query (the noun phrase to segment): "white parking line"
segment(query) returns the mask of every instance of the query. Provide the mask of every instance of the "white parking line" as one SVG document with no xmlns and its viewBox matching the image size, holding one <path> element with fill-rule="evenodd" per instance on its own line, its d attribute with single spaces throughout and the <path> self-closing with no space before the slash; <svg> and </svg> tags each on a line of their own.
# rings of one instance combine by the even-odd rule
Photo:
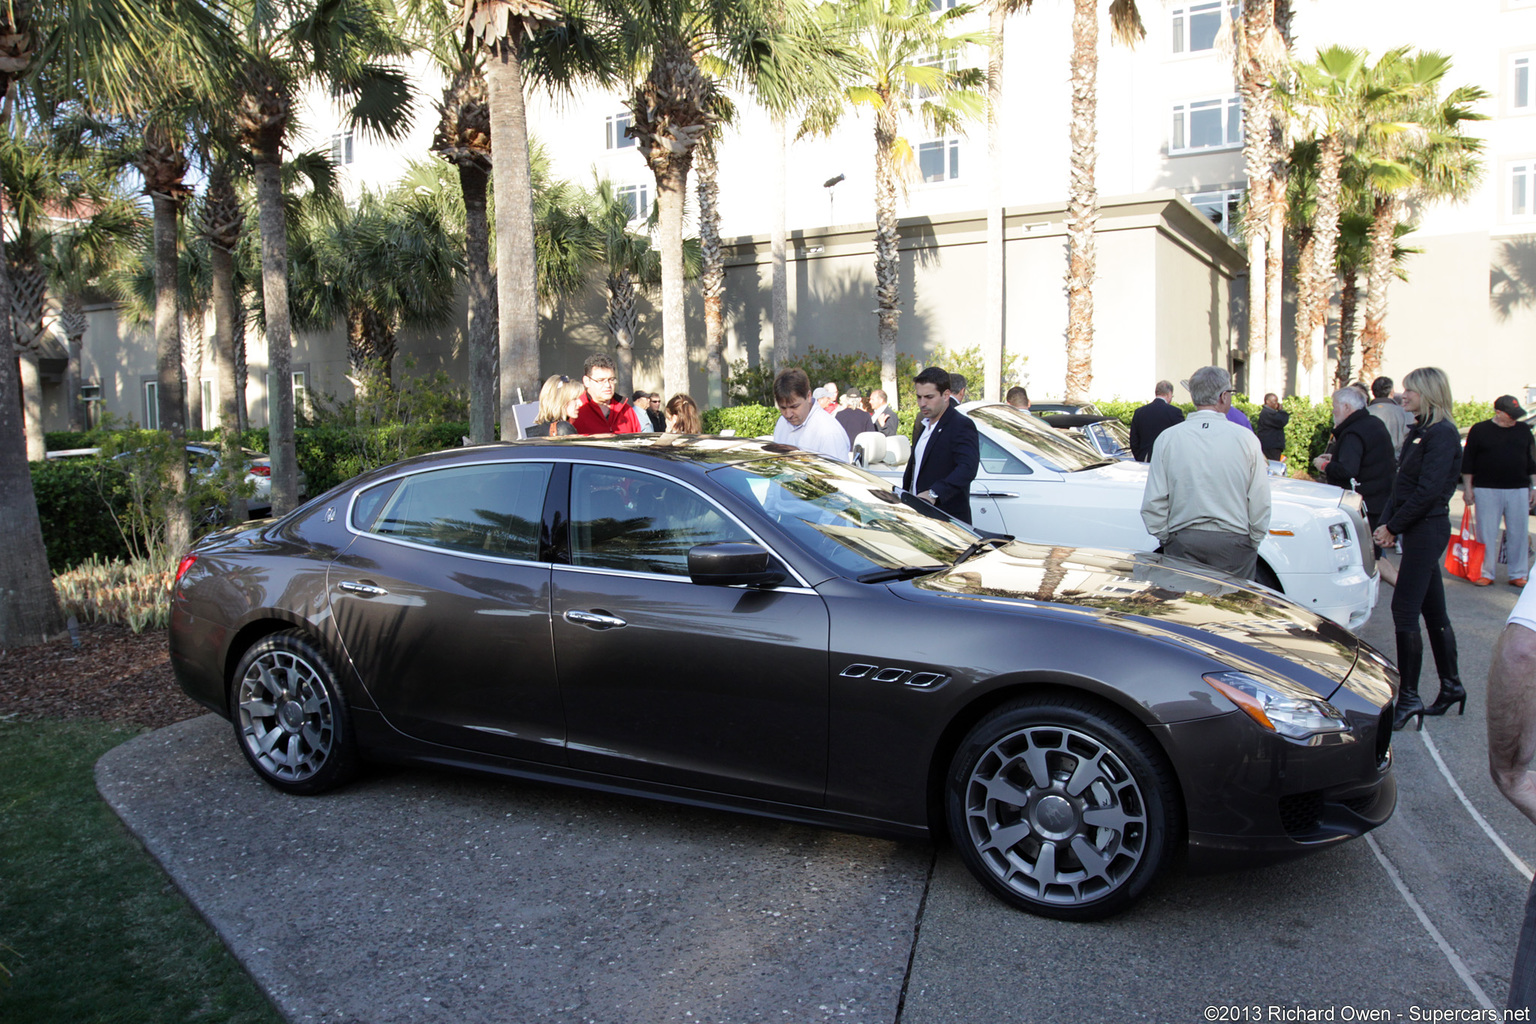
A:
<svg viewBox="0 0 1536 1024">
<path fill-rule="evenodd" d="M 1386 871 L 1394 885 L 1418 918 L 1421 924 L 1437 945 L 1469 991 L 1484 1009 L 1493 1010 L 1494 1005 L 1472 975 L 1465 963 L 1451 947 L 1404 884 L 1396 869 L 1385 856 L 1373 835 L 1368 833 L 1365 838 L 1369 846 Z"/>
<path fill-rule="evenodd" d="M 1469 814 L 1495 845 L 1523 876 L 1529 883 L 1533 878 L 1533 870 L 1525 861 L 1508 846 L 1473 805 L 1453 776 L 1428 732 L 1422 730 L 1418 733 L 1443 777 Z"/>
</svg>

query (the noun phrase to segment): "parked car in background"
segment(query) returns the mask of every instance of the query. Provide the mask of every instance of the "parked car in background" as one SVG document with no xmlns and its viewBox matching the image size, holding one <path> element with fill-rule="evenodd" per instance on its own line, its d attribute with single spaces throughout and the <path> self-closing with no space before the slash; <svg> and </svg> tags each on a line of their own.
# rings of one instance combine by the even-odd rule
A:
<svg viewBox="0 0 1536 1024">
<path fill-rule="evenodd" d="M 1129 429 L 1116 418 L 1094 414 L 1065 414 L 1051 413 L 1040 417 L 1052 427 L 1066 431 L 1082 439 L 1097 453 L 1107 458 L 1123 461 L 1135 461 L 1130 445 Z"/>
<path fill-rule="evenodd" d="M 1091 403 L 1077 403 L 1051 399 L 1040 401 L 1032 401 L 1029 412 L 1034 415 L 1043 417 L 1052 415 L 1087 416 L 1098 416 L 1103 414 Z"/>
<path fill-rule="evenodd" d="M 287 794 L 314 794 L 344 783 L 371 758 L 465 768 L 910 839 L 946 830 L 979 882 L 1011 905 L 1051 917 L 1092 920 L 1126 908 L 1182 852 L 1196 865 L 1250 864 L 1343 843 L 1385 822 L 1396 804 L 1389 729 L 1396 676 L 1386 659 L 1347 631 L 1266 589 L 1158 556 L 1020 543 L 982 535 L 858 468 L 774 443 L 703 436 L 645 435 L 493 443 L 422 456 L 363 474 L 276 521 L 233 527 L 204 537 L 179 564 L 172 595 L 170 661 L 185 692 L 231 721 L 233 739 L 259 778 Z"/>
<path fill-rule="evenodd" d="M 271 463 L 268 454 L 243 447 L 245 475 L 244 482 L 253 488 L 252 495 L 247 501 L 248 513 L 253 517 L 269 516 L 271 509 Z M 189 473 L 197 479 L 212 480 L 218 478 L 222 471 L 222 453 L 217 447 L 194 443 L 186 445 Z M 48 451 L 45 458 L 51 460 L 101 456 L 100 447 Z M 301 469 L 298 473 L 298 489 L 301 497 L 307 496 L 307 479 Z M 132 452 L 123 452 L 114 457 L 119 460 L 132 458 Z M 215 509 L 213 517 L 220 518 Z"/>
<path fill-rule="evenodd" d="M 1152 551 L 1159 545 L 1142 523 L 1140 509 L 1148 468 L 1145 464 L 1106 458 L 1077 437 L 1002 403 L 973 402 L 960 407 L 977 424 L 982 457 L 971 500 L 974 523 L 981 528 L 1032 542 Z M 1365 624 L 1375 605 L 1379 579 L 1363 504 L 1358 495 L 1329 485 L 1271 476 L 1273 508 L 1269 534 L 1259 546 L 1258 581 L 1323 616 L 1354 630 Z M 903 467 L 882 462 L 874 455 L 874 471 L 899 485 Z"/>
</svg>

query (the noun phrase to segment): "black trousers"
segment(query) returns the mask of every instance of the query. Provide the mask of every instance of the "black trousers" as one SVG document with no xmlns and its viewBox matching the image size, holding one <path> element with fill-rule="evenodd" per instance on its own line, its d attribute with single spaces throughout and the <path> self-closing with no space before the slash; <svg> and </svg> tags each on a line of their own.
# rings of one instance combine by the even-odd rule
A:
<svg viewBox="0 0 1536 1024">
<path fill-rule="evenodd" d="M 1418 632 L 1420 615 L 1430 630 L 1451 625 L 1446 608 L 1441 566 L 1451 531 L 1449 515 L 1431 515 L 1399 535 L 1403 551 L 1391 606 L 1396 632 Z"/>
</svg>

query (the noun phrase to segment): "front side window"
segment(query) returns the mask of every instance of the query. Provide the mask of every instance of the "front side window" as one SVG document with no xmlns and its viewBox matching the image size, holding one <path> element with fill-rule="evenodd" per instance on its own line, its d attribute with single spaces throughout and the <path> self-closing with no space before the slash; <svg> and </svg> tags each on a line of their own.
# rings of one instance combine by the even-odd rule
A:
<svg viewBox="0 0 1536 1024">
<path fill-rule="evenodd" d="M 572 469 L 570 539 L 571 561 L 575 566 L 674 576 L 688 576 L 687 558 L 689 549 L 698 544 L 752 541 L 749 533 L 700 495 L 676 481 L 645 472 L 579 464 Z"/>
<path fill-rule="evenodd" d="M 627 111 L 622 113 L 609 116 L 606 120 L 606 149 L 634 148 L 638 141 L 633 137 L 626 135 L 626 131 L 633 123 L 633 118 L 631 113 Z"/>
<path fill-rule="evenodd" d="M 1230 2 L 1223 3 L 1219 0 L 1210 1 L 1177 8 L 1172 11 L 1172 51 L 1177 54 L 1209 51 L 1215 48 L 1216 39 L 1223 22 L 1223 8 L 1228 22 L 1236 22 L 1238 15 L 1238 4 Z"/>
<path fill-rule="evenodd" d="M 540 523 L 551 466 L 546 463 L 502 463 L 433 470 L 381 484 L 362 493 L 352 508 L 352 526 L 364 532 L 458 552 L 535 561 L 538 556 Z"/>
<path fill-rule="evenodd" d="M 917 148 L 920 175 L 924 183 L 937 183 L 957 179 L 960 173 L 959 152 L 959 140 L 954 138 L 921 143 Z"/>
<path fill-rule="evenodd" d="M 1236 95 L 1199 100 L 1174 105 L 1169 152 L 1173 153 L 1232 147 L 1241 145 L 1242 135 L 1240 98 Z"/>
</svg>

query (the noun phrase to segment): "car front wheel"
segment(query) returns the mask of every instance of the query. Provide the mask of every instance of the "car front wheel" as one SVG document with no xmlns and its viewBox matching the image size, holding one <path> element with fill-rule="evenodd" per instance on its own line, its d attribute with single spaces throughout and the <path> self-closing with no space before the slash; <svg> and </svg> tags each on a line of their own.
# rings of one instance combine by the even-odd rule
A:
<svg viewBox="0 0 1536 1024">
<path fill-rule="evenodd" d="M 316 794 L 343 784 L 356 772 L 358 760 L 348 709 L 333 670 L 317 647 L 300 631 L 287 631 L 266 636 L 249 649 L 238 664 L 231 681 L 231 705 L 234 730 L 242 752 L 260 777 L 279 790 L 298 795 Z"/>
<path fill-rule="evenodd" d="M 1171 857 L 1182 834 L 1176 779 L 1153 742 L 1115 712 L 1094 702 L 1069 698 L 1019 700 L 997 709 L 972 728 L 954 755 L 945 790 L 947 826 L 963 861 L 984 885 L 1011 905 L 1042 916 L 1070 920 L 1093 920 L 1113 915 L 1135 902 Z"/>
</svg>

